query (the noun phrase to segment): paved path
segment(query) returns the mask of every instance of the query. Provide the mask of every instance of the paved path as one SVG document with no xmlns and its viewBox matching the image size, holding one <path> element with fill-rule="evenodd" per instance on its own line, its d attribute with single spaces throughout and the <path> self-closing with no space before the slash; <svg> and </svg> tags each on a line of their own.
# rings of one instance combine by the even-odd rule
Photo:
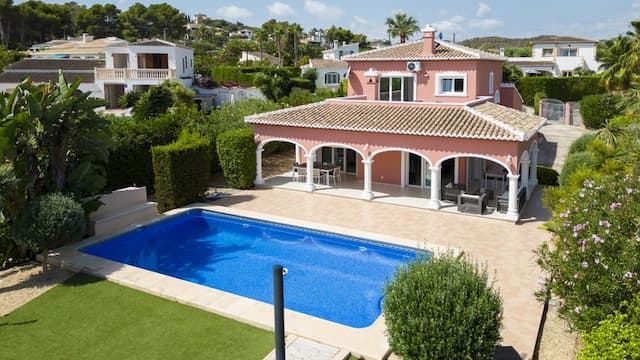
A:
<svg viewBox="0 0 640 360">
<path fill-rule="evenodd" d="M 540 129 L 540 132 L 544 137 L 546 141 L 542 142 L 540 146 L 540 151 L 538 160 L 539 164 L 551 167 L 557 171 L 561 171 L 569 149 L 574 140 L 590 131 L 583 128 L 575 126 L 570 126 L 551 124 L 547 124 Z"/>
<path fill-rule="evenodd" d="M 376 233 L 440 245 L 460 248 L 479 261 L 487 264 L 490 275 L 494 276 L 504 302 L 504 317 L 502 333 L 504 350 L 514 350 L 524 359 L 532 358 L 542 307 L 534 295 L 541 272 L 535 261 L 534 250 L 551 235 L 538 227 L 549 217 L 541 203 L 541 191 L 539 187 L 532 195 L 531 200 L 523 212 L 522 220 L 517 224 L 483 218 L 433 211 L 325 195 L 278 189 L 261 189 L 242 191 L 216 201 L 215 204 L 245 210 Z"/>
<path fill-rule="evenodd" d="M 318 343 L 311 340 L 292 335 L 288 335 L 286 339 L 285 351 L 286 359 L 289 360 L 344 360 L 349 356 L 349 352 L 330 346 Z M 262 360 L 275 360 L 275 349 Z"/>
</svg>

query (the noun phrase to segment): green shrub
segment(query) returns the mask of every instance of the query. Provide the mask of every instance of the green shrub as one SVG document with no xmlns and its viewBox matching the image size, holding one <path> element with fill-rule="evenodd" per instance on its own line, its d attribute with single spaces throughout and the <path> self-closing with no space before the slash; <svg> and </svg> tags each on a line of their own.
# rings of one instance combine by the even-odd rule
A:
<svg viewBox="0 0 640 360">
<path fill-rule="evenodd" d="M 558 180 L 559 174 L 556 170 L 546 166 L 538 165 L 537 167 L 537 171 L 538 183 L 542 185 L 555 186 L 559 185 Z"/>
<path fill-rule="evenodd" d="M 537 294 L 545 298 L 548 290 L 553 295 L 561 299 L 558 309 L 560 315 L 571 322 L 572 326 L 581 330 L 589 330 L 613 313 L 623 301 L 630 301 L 640 290 L 640 256 L 640 245 L 637 222 L 640 217 L 640 183 L 637 176 L 616 174 L 595 180 L 585 180 L 577 189 L 555 202 L 551 219 L 546 224 L 547 229 L 555 235 L 538 249 L 538 263 L 549 277 L 546 281 L 546 288 Z"/>
<path fill-rule="evenodd" d="M 210 171 L 209 164 L 209 156 L 211 149 L 209 139 L 197 134 L 192 134 L 184 132 L 176 142 L 161 146 L 152 147 L 153 166 L 155 177 L 155 186 L 158 210 L 163 212 L 202 200 L 207 190 Z"/>
<path fill-rule="evenodd" d="M 253 186 L 256 175 L 256 146 L 252 129 L 239 129 L 223 132 L 217 138 L 217 151 L 219 159 L 227 184 L 234 188 L 244 189 Z"/>
<path fill-rule="evenodd" d="M 583 123 L 588 129 L 599 129 L 605 126 L 606 122 L 610 119 L 620 114 L 618 109 L 619 97 L 607 94 L 601 94 L 599 95 L 593 95 L 587 96 L 580 101 L 580 112 Z"/>
<path fill-rule="evenodd" d="M 132 112 L 134 117 L 138 120 L 145 120 L 166 113 L 169 108 L 173 105 L 173 100 L 171 92 L 168 88 L 161 86 L 151 86 L 147 92 L 143 93 L 135 103 Z"/>
<path fill-rule="evenodd" d="M 568 156 L 569 156 L 575 153 L 587 151 L 588 146 L 596 139 L 596 135 L 593 133 L 585 133 L 574 141 L 571 145 L 568 152 Z"/>
<path fill-rule="evenodd" d="M 631 304 L 625 309 L 627 302 L 623 303 L 622 310 L 608 316 L 606 320 L 601 321 L 598 325 L 588 332 L 584 332 L 582 338 L 584 346 L 578 357 L 579 360 L 601 360 L 640 359 L 640 295 L 636 295 Z"/>
<path fill-rule="evenodd" d="M 305 89 L 311 91 L 313 91 L 315 87 L 314 85 L 315 83 L 308 79 L 302 78 L 292 78 L 291 81 L 292 88 L 296 88 Z"/>
<path fill-rule="evenodd" d="M 588 168 L 596 165 L 596 160 L 594 156 L 590 151 L 584 151 L 580 152 L 573 153 L 567 157 L 564 163 L 558 179 L 559 184 L 564 186 L 568 184 L 571 176 L 576 172 L 579 168 L 584 167 Z"/>
<path fill-rule="evenodd" d="M 499 333 L 502 317 L 502 304 L 498 294 L 488 283 L 487 270 L 464 259 L 457 259 L 450 254 L 442 257 L 429 259 L 420 258 L 399 268 L 385 288 L 383 307 L 391 349 L 406 359 L 493 359 L 496 347 L 500 339 Z"/>
<path fill-rule="evenodd" d="M 126 93 L 118 99 L 118 105 L 123 108 L 128 108 L 133 107 L 138 100 L 139 100 L 143 93 L 138 91 L 131 91 Z"/>
<path fill-rule="evenodd" d="M 50 193 L 25 204 L 18 212 L 14 226 L 14 235 L 17 243 L 28 247 L 34 250 L 42 250 L 44 258 L 43 266 L 46 270 L 46 258 L 48 250 L 79 241 L 84 235 L 87 226 L 83 206 L 71 198 L 58 193 Z"/>
<path fill-rule="evenodd" d="M 113 190 L 134 185 L 139 186 L 146 186 L 148 192 L 152 193 L 154 188 L 154 177 L 151 152 L 152 146 L 169 144 L 177 138 L 181 128 L 181 120 L 177 114 L 166 114 L 157 118 L 141 121 L 137 121 L 130 118 L 111 118 L 111 127 L 114 140 L 114 147 L 110 153 L 107 168 L 107 189 Z"/>
<path fill-rule="evenodd" d="M 564 77 L 524 77 L 516 83 L 517 88 L 523 98 L 525 104 L 529 106 L 533 106 L 535 93 L 540 92 L 545 92 L 549 98 L 557 99 L 564 102 L 571 101 L 580 101 L 584 96 L 605 93 L 606 89 L 601 85 L 601 77 L 597 75 L 590 75 L 588 76 Z"/>
<path fill-rule="evenodd" d="M 547 98 L 547 96 L 545 92 L 536 92 L 534 96 L 534 113 L 537 115 L 539 115 L 540 109 L 540 101 L 545 98 Z"/>
</svg>

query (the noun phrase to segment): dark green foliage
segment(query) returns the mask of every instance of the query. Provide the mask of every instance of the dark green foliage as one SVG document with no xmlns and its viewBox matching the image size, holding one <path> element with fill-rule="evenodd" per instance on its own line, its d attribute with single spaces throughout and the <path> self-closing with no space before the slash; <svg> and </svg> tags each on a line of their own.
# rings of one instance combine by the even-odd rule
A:
<svg viewBox="0 0 640 360">
<path fill-rule="evenodd" d="M 558 180 L 560 185 L 568 185 L 571 175 L 575 173 L 580 167 L 584 167 L 588 168 L 596 165 L 596 161 L 595 157 L 592 153 L 587 151 L 577 152 L 572 154 L 567 157 L 560 173 L 560 176 Z"/>
<path fill-rule="evenodd" d="M 197 134 L 183 133 L 177 141 L 167 145 L 152 147 L 153 166 L 155 177 L 155 186 L 158 210 L 163 212 L 202 200 L 208 188 L 209 169 L 211 148 L 209 139 Z"/>
<path fill-rule="evenodd" d="M 148 119 L 165 113 L 172 104 L 172 94 L 168 88 L 161 86 L 151 86 L 148 91 L 141 95 L 138 101 L 134 104 L 133 111 L 133 115 L 135 119 L 140 120 Z"/>
<path fill-rule="evenodd" d="M 146 186 L 148 192 L 153 192 L 154 178 L 151 151 L 152 146 L 168 144 L 177 138 L 184 120 L 173 114 L 166 114 L 160 117 L 142 121 L 137 121 L 130 118 L 112 118 L 112 128 L 115 145 L 109 156 L 107 175 L 107 189 L 112 190 L 133 185 L 140 186 Z"/>
<path fill-rule="evenodd" d="M 558 181 L 559 173 L 554 169 L 540 165 L 537 165 L 537 176 L 539 185 L 557 186 L 559 185 Z"/>
<path fill-rule="evenodd" d="M 586 133 L 575 140 L 571 145 L 568 152 L 568 156 L 578 152 L 582 152 L 586 151 L 589 145 L 596 139 L 596 135 L 593 133 Z"/>
<path fill-rule="evenodd" d="M 291 79 L 291 84 L 293 88 L 297 88 L 304 89 L 311 91 L 315 88 L 315 83 L 308 79 L 302 78 L 297 78 L 297 77 Z"/>
<path fill-rule="evenodd" d="M 129 108 L 134 106 L 139 100 L 143 94 L 142 92 L 136 91 L 126 92 L 122 97 L 121 96 L 118 100 L 118 105 L 123 108 Z"/>
<path fill-rule="evenodd" d="M 18 212 L 14 229 L 16 242 L 31 248 L 45 251 L 78 241 L 84 236 L 86 225 L 83 207 L 71 198 L 59 193 L 50 193 L 29 202 Z"/>
<path fill-rule="evenodd" d="M 486 269 L 464 259 L 458 259 L 449 254 L 430 259 L 420 258 L 399 268 L 385 288 L 383 309 L 392 350 L 407 360 L 425 359 L 493 359 L 495 350 L 500 338 L 499 332 L 502 319 L 502 304 L 498 293 L 489 285 Z"/>
<path fill-rule="evenodd" d="M 305 70 L 305 72 L 300 76 L 305 79 L 309 80 L 311 84 L 311 88 L 309 90 L 314 93 L 316 89 L 317 71 L 315 68 L 309 68 Z"/>
<path fill-rule="evenodd" d="M 534 97 L 537 92 L 545 92 L 549 98 L 557 99 L 565 102 L 570 101 L 579 101 L 584 97 L 588 95 L 605 93 L 606 91 L 602 85 L 600 76 L 594 75 L 589 76 L 569 77 L 525 77 L 519 80 L 516 85 L 526 105 L 530 106 L 534 106 Z"/>
<path fill-rule="evenodd" d="M 585 127 L 592 129 L 599 129 L 605 126 L 606 122 L 610 119 L 620 114 L 618 107 L 620 100 L 621 99 L 617 96 L 606 94 L 598 94 L 584 97 L 580 102 L 580 113 Z"/>
<path fill-rule="evenodd" d="M 255 84 L 261 91 L 265 97 L 274 102 L 285 96 L 289 95 L 292 85 L 291 77 L 288 71 L 281 69 L 271 69 L 270 71 L 259 74 L 256 78 Z"/>
<path fill-rule="evenodd" d="M 231 82 L 239 84 L 243 86 L 252 86 L 256 85 L 256 78 L 261 74 L 278 74 L 281 76 L 285 76 L 288 78 L 300 77 L 301 72 L 299 67 L 283 67 L 277 68 L 269 66 L 216 66 L 211 69 L 211 79 L 219 83 Z"/>
<path fill-rule="evenodd" d="M 640 295 L 636 295 L 630 304 L 626 301 L 622 304 L 621 309 L 610 315 L 590 331 L 583 333 L 582 339 L 584 343 L 584 347 L 581 351 L 578 357 L 579 360 L 599 360 L 640 359 Z"/>
<path fill-rule="evenodd" d="M 234 188 L 245 189 L 252 186 L 256 176 L 256 146 L 252 129 L 239 129 L 237 130 L 231 130 L 220 134 L 217 138 L 217 151 L 225 179 L 228 185 Z"/>
<path fill-rule="evenodd" d="M 503 65 L 503 80 L 501 80 L 505 83 L 515 83 L 520 80 L 523 76 L 523 75 L 522 71 L 518 65 L 512 63 L 508 63 L 506 61 Z"/>
</svg>

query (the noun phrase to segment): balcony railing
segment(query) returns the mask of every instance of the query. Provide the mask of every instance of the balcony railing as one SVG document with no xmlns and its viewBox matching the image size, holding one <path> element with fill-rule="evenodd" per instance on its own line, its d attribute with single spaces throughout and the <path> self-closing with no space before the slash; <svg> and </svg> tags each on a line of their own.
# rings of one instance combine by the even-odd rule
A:
<svg viewBox="0 0 640 360">
<path fill-rule="evenodd" d="M 103 81 L 122 81 L 129 80 L 154 81 L 156 80 L 161 81 L 167 79 L 176 79 L 176 74 L 174 69 L 141 69 L 119 68 L 112 69 L 100 68 L 95 68 L 95 79 Z"/>
</svg>

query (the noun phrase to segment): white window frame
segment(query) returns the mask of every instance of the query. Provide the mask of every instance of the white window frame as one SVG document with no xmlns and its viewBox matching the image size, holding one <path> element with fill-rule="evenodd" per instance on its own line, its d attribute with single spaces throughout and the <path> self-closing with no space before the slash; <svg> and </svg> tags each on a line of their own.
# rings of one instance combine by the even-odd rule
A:
<svg viewBox="0 0 640 360">
<path fill-rule="evenodd" d="M 489 94 L 493 94 L 494 92 L 494 73 L 492 70 L 489 74 Z"/>
<path fill-rule="evenodd" d="M 558 54 L 559 57 L 577 57 L 578 55 L 578 49 L 573 47 L 564 47 L 559 49 Z M 563 55 L 560 53 L 564 50 L 565 50 L 569 52 L 574 51 L 575 51 L 575 55 Z"/>
<path fill-rule="evenodd" d="M 541 52 L 542 57 L 553 57 L 553 48 L 543 48 L 542 47 Z M 551 50 L 550 54 L 545 54 L 545 50 Z"/>
<path fill-rule="evenodd" d="M 436 74 L 436 83 L 435 96 L 460 97 L 467 97 L 468 82 L 467 73 L 459 72 L 450 72 L 448 73 L 442 73 Z M 463 79 L 463 92 L 457 92 L 453 91 L 449 92 L 442 92 L 442 80 L 451 78 L 452 80 L 459 79 Z M 455 89 L 455 84 L 453 84 L 452 89 Z"/>
<path fill-rule="evenodd" d="M 399 77 L 401 78 L 410 77 L 412 78 L 413 88 L 413 98 L 410 100 L 402 99 L 399 101 L 402 102 L 415 102 L 417 98 L 417 80 L 416 73 L 410 72 L 393 72 L 389 73 L 384 73 L 380 74 L 378 81 L 378 85 L 377 98 L 379 101 L 392 102 L 399 102 L 393 100 L 392 101 L 391 91 L 389 91 L 389 100 L 380 100 L 380 86 L 382 78 L 390 78 L 388 79 Z M 401 98 L 405 95 L 404 94 L 404 81 L 401 81 Z M 390 79 L 389 84 L 390 88 L 392 83 Z"/>
<path fill-rule="evenodd" d="M 329 71 L 331 72 L 327 72 L 324 74 L 324 78 L 325 84 L 330 85 L 338 85 L 340 82 L 340 76 L 339 72 L 333 71 Z M 332 77 L 334 74 L 337 80 L 336 82 L 328 82 L 331 74 Z"/>
</svg>

